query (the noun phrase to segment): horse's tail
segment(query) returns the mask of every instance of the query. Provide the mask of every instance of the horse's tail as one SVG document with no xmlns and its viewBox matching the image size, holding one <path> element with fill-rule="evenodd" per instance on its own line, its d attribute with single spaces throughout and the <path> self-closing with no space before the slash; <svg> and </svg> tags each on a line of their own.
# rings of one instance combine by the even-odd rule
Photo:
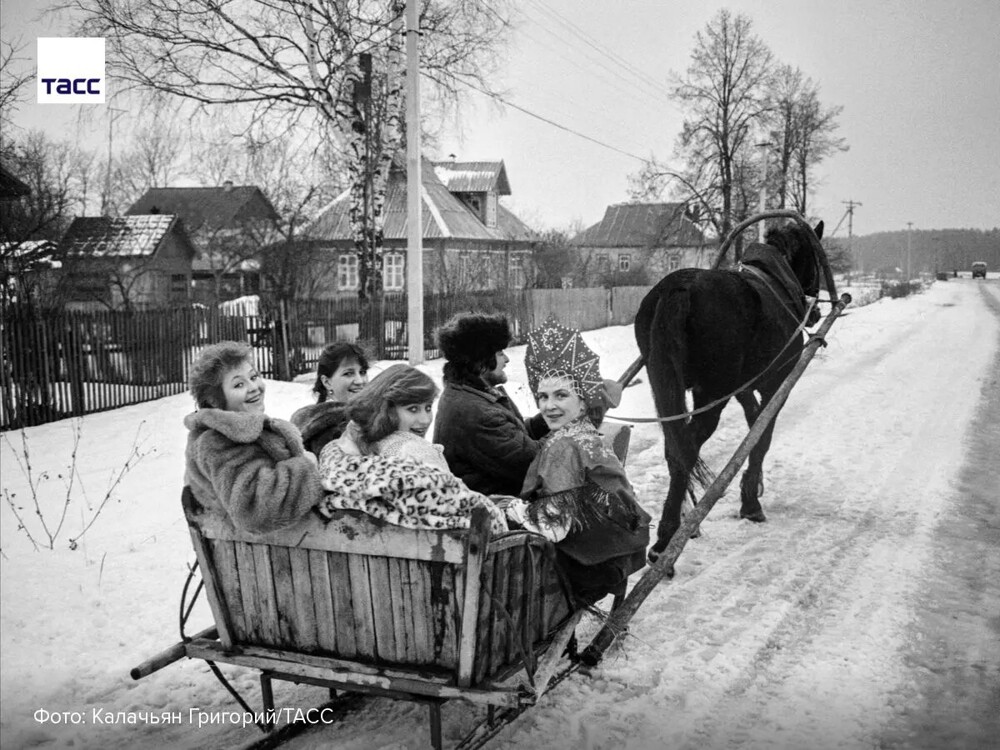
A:
<svg viewBox="0 0 1000 750">
<path fill-rule="evenodd" d="M 660 294 L 650 317 L 648 307 L 640 326 L 646 333 L 645 359 L 658 417 L 663 418 L 684 414 L 686 410 L 686 381 L 685 372 L 688 354 L 687 321 L 690 310 L 690 295 L 686 288 L 666 289 Z M 668 463 L 676 461 L 695 480 L 703 486 L 711 481 L 711 470 L 698 456 L 699 448 L 685 419 L 675 419 L 661 423 L 665 444 L 665 452 Z"/>
</svg>

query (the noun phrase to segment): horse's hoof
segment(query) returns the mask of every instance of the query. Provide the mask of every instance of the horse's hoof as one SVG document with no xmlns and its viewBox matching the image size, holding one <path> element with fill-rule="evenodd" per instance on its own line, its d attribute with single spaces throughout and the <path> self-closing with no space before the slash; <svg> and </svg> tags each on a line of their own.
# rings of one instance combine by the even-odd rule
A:
<svg viewBox="0 0 1000 750">
<path fill-rule="evenodd" d="M 585 667 L 594 667 L 601 661 L 601 654 L 592 646 L 588 646 L 579 657 L 579 662 Z"/>
<path fill-rule="evenodd" d="M 650 565 L 654 565 L 660 557 L 660 553 L 656 552 L 650 549 L 647 554 L 647 559 Z M 665 576 L 672 579 L 674 576 L 674 568 L 672 564 L 665 572 Z"/>
<path fill-rule="evenodd" d="M 740 518 L 749 520 L 755 523 L 762 523 L 766 521 L 766 517 L 762 510 L 757 512 L 748 514 L 741 511 Z"/>
</svg>

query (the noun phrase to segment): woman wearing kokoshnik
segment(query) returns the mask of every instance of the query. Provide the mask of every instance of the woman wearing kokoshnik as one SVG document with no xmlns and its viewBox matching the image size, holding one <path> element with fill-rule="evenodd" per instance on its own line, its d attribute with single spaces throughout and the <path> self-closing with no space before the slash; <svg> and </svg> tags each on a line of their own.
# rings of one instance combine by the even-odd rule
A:
<svg viewBox="0 0 1000 750">
<path fill-rule="evenodd" d="M 639 506 L 620 460 L 606 446 L 597 428 L 612 400 L 600 375 L 598 356 L 586 345 L 578 331 L 565 328 L 552 319 L 528 334 L 526 361 L 529 384 L 550 432 L 542 441 L 540 451 L 529 467 L 520 497 L 506 508 L 508 519 L 531 531 L 542 534 L 555 544 L 559 563 L 580 606 L 591 605 L 607 595 L 623 593 L 629 575 L 645 566 L 651 516 Z"/>
</svg>

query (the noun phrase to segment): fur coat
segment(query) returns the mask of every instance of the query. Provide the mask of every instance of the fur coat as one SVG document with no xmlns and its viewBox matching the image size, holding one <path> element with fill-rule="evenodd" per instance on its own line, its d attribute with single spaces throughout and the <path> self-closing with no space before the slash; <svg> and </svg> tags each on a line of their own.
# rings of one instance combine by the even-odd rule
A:
<svg viewBox="0 0 1000 750">
<path fill-rule="evenodd" d="M 503 513 L 488 498 L 467 488 L 462 481 L 449 472 L 411 458 L 390 457 L 360 450 L 347 441 L 352 431 L 349 427 L 338 441 L 330 442 L 320 456 L 320 471 L 324 488 L 329 492 L 319 510 L 328 517 L 333 510 L 358 510 L 395 525 L 411 528 L 447 529 L 468 528 L 471 511 L 476 507 L 484 507 L 490 512 L 492 533 L 497 534 L 508 531 Z M 423 439 L 413 436 L 430 447 Z"/>
<path fill-rule="evenodd" d="M 324 494 L 316 464 L 305 452 L 298 430 L 288 422 L 263 415 L 204 408 L 187 416 L 184 422 L 189 431 L 186 453 L 186 481 L 198 502 L 207 508 L 221 510 L 237 528 L 259 534 L 293 524 L 319 504 Z"/>
<path fill-rule="evenodd" d="M 526 471 L 540 449 L 538 439 L 549 430 L 539 415 L 525 421 L 516 406 L 502 389 L 487 390 L 468 384 L 447 382 L 438 404 L 432 442 L 443 445 L 445 458 L 450 468 L 469 488 L 487 495 L 516 495 L 520 492 Z"/>
<path fill-rule="evenodd" d="M 303 442 L 306 449 L 318 457 L 322 449 L 327 443 L 340 437 L 343 432 L 348 420 L 346 413 L 346 406 L 343 402 L 325 401 L 300 408 L 292 414 L 290 422 L 301 432 Z"/>
</svg>

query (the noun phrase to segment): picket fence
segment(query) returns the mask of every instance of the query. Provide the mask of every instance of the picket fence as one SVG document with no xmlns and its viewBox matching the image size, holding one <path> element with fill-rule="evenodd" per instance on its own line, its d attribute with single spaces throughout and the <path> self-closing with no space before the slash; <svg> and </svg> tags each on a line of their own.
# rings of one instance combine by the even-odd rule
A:
<svg viewBox="0 0 1000 750">
<path fill-rule="evenodd" d="M 224 303 L 215 309 L 198 305 L 164 310 L 40 312 L 12 306 L 4 307 L 0 326 L 0 430 L 29 426 L 126 406 L 184 392 L 191 364 L 203 346 L 222 340 L 247 341 L 254 349 L 258 366 L 265 377 L 286 380 L 314 370 L 323 346 L 337 340 L 358 341 L 377 359 L 406 359 L 408 342 L 406 296 L 386 294 L 377 305 L 363 305 L 356 299 L 288 302 L 265 308 L 256 302 Z M 646 287 L 602 289 L 528 290 L 455 295 L 424 295 L 424 357 L 439 357 L 433 332 L 452 315 L 461 312 L 503 313 L 510 321 L 515 344 L 523 343 L 526 332 L 552 315 L 567 325 L 583 330 L 631 324 Z"/>
</svg>

